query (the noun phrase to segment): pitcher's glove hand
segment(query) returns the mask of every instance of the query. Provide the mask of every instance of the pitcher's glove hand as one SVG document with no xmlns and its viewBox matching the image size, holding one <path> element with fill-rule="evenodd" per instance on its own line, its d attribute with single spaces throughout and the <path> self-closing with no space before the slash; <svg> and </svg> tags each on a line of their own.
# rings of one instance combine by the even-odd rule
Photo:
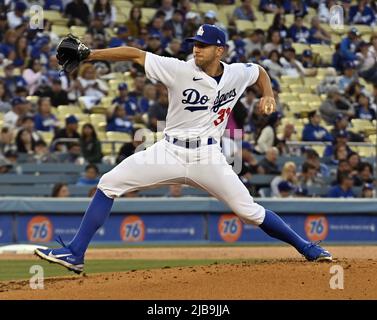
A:
<svg viewBox="0 0 377 320">
<path fill-rule="evenodd" d="M 61 40 L 57 47 L 57 53 L 56 55 L 59 65 L 61 65 L 63 69 L 66 73 L 70 73 L 76 69 L 80 63 L 82 61 L 88 57 L 91 51 L 89 48 L 76 37 L 71 34 Z"/>
</svg>

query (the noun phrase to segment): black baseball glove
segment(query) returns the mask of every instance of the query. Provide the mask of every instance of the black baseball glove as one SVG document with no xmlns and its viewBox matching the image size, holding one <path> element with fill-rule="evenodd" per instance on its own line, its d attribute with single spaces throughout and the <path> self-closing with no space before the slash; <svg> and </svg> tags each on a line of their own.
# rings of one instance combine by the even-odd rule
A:
<svg viewBox="0 0 377 320">
<path fill-rule="evenodd" d="M 57 52 L 56 56 L 58 60 L 59 65 L 61 65 L 64 71 L 68 73 L 72 72 L 77 68 L 81 61 L 87 58 L 91 52 L 89 48 L 76 37 L 71 34 L 61 40 L 57 47 Z"/>
</svg>

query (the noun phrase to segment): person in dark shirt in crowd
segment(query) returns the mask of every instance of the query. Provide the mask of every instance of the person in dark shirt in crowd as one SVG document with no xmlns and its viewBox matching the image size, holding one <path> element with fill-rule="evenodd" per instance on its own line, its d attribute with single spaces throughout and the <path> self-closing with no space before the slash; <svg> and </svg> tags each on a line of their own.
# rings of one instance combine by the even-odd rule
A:
<svg viewBox="0 0 377 320">
<path fill-rule="evenodd" d="M 27 87 L 27 83 L 25 79 L 20 75 L 14 75 L 14 71 L 15 65 L 11 62 L 8 63 L 8 64 L 4 66 L 4 83 L 6 92 L 13 98 L 17 97 L 16 96 L 16 91 L 17 87 L 22 87 L 26 88 Z"/>
<path fill-rule="evenodd" d="M 56 78 L 52 80 L 51 90 L 48 91 L 45 95 L 49 97 L 51 101 L 52 106 L 56 107 L 60 105 L 68 105 L 69 103 L 68 94 L 66 90 L 62 89 L 62 83 L 60 79 Z"/>
<path fill-rule="evenodd" d="M 267 151 L 264 158 L 258 163 L 258 174 L 280 174 L 280 171 L 277 164 L 278 153 L 278 149 L 276 147 L 272 147 L 267 150 Z"/>
<path fill-rule="evenodd" d="M 352 176 L 347 172 L 345 172 L 340 175 L 339 182 L 340 183 L 336 185 L 330 189 L 328 193 L 328 197 L 337 198 L 352 198 L 356 197 L 352 189 L 354 181 Z"/>
<path fill-rule="evenodd" d="M 331 135 L 324 127 L 320 126 L 321 119 L 322 119 L 319 111 L 317 110 L 318 111 L 313 111 L 308 114 L 309 119 L 309 123 L 305 125 L 304 130 L 303 128 L 302 139 L 304 141 L 320 141 L 324 142 L 327 141 L 332 141 L 333 139 Z"/>
<path fill-rule="evenodd" d="M 132 142 L 128 142 L 124 143 L 118 153 L 117 160 L 116 158 L 116 163 L 118 164 L 133 154 L 137 151 L 139 151 L 137 148 L 144 142 L 145 142 L 145 136 L 142 136 L 141 139 L 136 139 L 135 136 L 135 131 L 133 131 L 132 135 L 133 139 Z M 145 149 L 146 148 L 141 148 L 141 150 L 140 151 Z"/>
<path fill-rule="evenodd" d="M 338 114 L 335 119 L 335 122 L 334 127 L 331 131 L 331 135 L 334 137 L 340 134 L 341 135 L 344 133 L 348 134 L 347 135 L 348 141 L 355 142 L 363 142 L 365 137 L 361 134 L 353 132 L 349 130 L 348 129 L 350 125 L 348 116 L 343 114 Z"/>
<path fill-rule="evenodd" d="M 65 9 L 65 16 L 69 18 L 69 22 L 68 25 L 70 26 L 74 25 L 83 26 L 89 26 L 90 15 L 90 11 L 88 6 L 87 5 L 84 1 L 85 0 L 74 0 L 67 4 L 67 5 Z"/>
<path fill-rule="evenodd" d="M 375 21 L 376 17 L 375 19 L 376 12 L 374 12 L 368 4 L 369 1 L 365 0 L 357 0 L 358 3 L 350 7 L 349 14 L 349 23 L 352 24 L 372 25 Z"/>
<path fill-rule="evenodd" d="M 158 122 L 161 121 L 165 121 L 166 119 L 168 108 L 168 93 L 166 87 L 159 92 L 157 103 L 151 106 L 148 112 L 149 120 L 149 127 L 152 131 L 156 132 L 158 127 Z"/>
<path fill-rule="evenodd" d="M 340 49 L 341 63 L 352 62 L 353 62 L 357 60 L 356 50 L 359 42 L 360 36 L 361 35 L 357 28 L 353 27 L 349 30 L 347 37 L 343 38 L 340 44 Z"/>
<path fill-rule="evenodd" d="M 83 177 L 80 177 L 76 184 L 78 186 L 84 186 L 93 185 L 93 186 L 97 185 L 99 181 L 99 176 L 98 178 L 99 172 L 99 171 L 98 167 L 94 164 L 90 164 L 85 167 L 85 172 Z"/>
<path fill-rule="evenodd" d="M 304 149 L 303 154 L 305 158 L 305 162 L 306 162 L 314 166 L 317 170 L 317 176 L 321 178 L 325 177 L 329 177 L 331 173 L 329 168 L 326 164 L 322 163 L 319 155 L 317 151 L 314 150 L 309 148 L 310 149 Z"/>
<path fill-rule="evenodd" d="M 98 140 L 96 131 L 92 124 L 87 123 L 83 125 L 80 139 L 80 143 L 83 156 L 85 160 L 89 163 L 100 163 L 103 157 L 102 153 L 101 142 Z"/>
<path fill-rule="evenodd" d="M 373 166 L 368 162 L 362 162 L 359 164 L 358 171 L 358 175 L 357 177 L 360 185 L 362 185 L 364 183 L 373 183 L 374 179 L 373 172 Z"/>
<path fill-rule="evenodd" d="M 65 128 L 60 129 L 55 135 L 53 139 L 53 145 L 56 140 L 65 138 L 76 139 L 80 139 L 80 135 L 77 130 L 78 130 L 78 119 L 73 115 L 69 115 L 65 120 Z M 70 143 L 66 142 L 58 145 L 64 148 L 65 145 L 66 149 L 68 147 Z M 64 150 L 57 150 L 58 151 L 66 151 Z M 55 148 L 54 151 L 56 151 L 56 150 Z"/>
</svg>

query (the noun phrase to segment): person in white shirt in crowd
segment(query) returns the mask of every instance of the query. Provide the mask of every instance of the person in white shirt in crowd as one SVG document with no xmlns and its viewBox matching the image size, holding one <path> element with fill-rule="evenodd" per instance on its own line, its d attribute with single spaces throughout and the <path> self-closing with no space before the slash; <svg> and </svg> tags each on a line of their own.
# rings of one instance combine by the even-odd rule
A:
<svg viewBox="0 0 377 320">
<path fill-rule="evenodd" d="M 283 74 L 287 73 L 286 72 L 280 60 L 281 56 L 277 50 L 271 50 L 268 55 L 268 59 L 263 60 L 262 63 L 264 67 L 268 69 L 269 75 L 274 78 L 280 78 Z"/>
<path fill-rule="evenodd" d="M 4 125 L 9 126 L 7 127 L 13 128 L 17 127 L 21 125 L 21 118 L 27 113 L 28 109 L 28 101 L 25 99 L 21 97 L 17 97 L 12 100 L 12 109 L 5 114 L 4 117 Z"/>
</svg>

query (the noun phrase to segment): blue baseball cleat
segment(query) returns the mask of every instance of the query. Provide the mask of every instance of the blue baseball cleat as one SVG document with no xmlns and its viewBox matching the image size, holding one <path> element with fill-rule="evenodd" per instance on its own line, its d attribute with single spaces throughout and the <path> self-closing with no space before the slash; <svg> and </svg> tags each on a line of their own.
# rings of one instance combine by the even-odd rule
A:
<svg viewBox="0 0 377 320">
<path fill-rule="evenodd" d="M 319 246 L 320 241 L 317 242 L 310 242 L 303 248 L 302 253 L 304 256 L 308 261 L 321 262 L 325 261 L 330 263 L 333 259 L 331 254 L 326 250 Z"/>
<path fill-rule="evenodd" d="M 84 256 L 75 256 L 60 238 L 56 240 L 64 247 L 56 249 L 43 249 L 39 248 L 34 251 L 35 255 L 51 263 L 55 263 L 59 264 L 63 266 L 69 270 L 79 274 L 83 272 L 84 264 Z"/>
</svg>

